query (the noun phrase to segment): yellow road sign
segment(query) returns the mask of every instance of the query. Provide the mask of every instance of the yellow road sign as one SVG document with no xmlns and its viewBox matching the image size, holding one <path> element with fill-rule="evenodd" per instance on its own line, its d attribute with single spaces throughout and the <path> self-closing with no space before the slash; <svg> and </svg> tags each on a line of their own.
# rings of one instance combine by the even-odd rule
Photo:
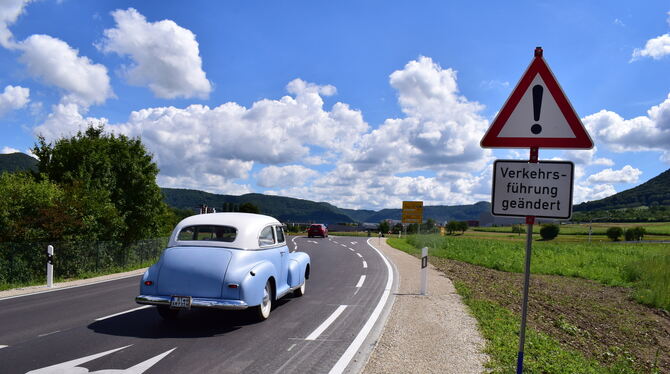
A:
<svg viewBox="0 0 670 374">
<path fill-rule="evenodd" d="M 421 223 L 423 216 L 423 201 L 403 201 L 402 218 L 402 223 Z"/>
</svg>

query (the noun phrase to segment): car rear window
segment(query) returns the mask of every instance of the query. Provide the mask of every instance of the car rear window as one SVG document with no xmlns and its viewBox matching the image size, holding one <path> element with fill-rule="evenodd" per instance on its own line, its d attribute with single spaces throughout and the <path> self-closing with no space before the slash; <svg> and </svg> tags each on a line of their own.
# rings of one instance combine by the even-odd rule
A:
<svg viewBox="0 0 670 374">
<path fill-rule="evenodd" d="M 314 229 L 321 229 L 321 225 L 311 225 L 311 227 L 309 228 Z"/>
<path fill-rule="evenodd" d="M 237 233 L 237 229 L 231 226 L 211 225 L 195 225 L 185 227 L 180 231 L 177 240 L 182 241 L 193 241 L 200 240 L 209 241 L 232 242 L 235 240 Z"/>
</svg>

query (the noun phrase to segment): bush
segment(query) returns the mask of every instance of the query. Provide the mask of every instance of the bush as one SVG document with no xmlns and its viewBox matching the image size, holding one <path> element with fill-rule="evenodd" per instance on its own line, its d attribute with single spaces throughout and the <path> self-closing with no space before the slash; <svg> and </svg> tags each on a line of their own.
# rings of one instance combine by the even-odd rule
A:
<svg viewBox="0 0 670 374">
<path fill-rule="evenodd" d="M 640 241 L 646 233 L 646 231 L 643 227 L 640 226 L 632 228 L 626 230 L 625 233 L 625 237 L 626 241 Z"/>
<path fill-rule="evenodd" d="M 623 229 L 619 227 L 610 227 L 606 232 L 607 237 L 611 239 L 613 241 L 618 241 L 621 236 L 622 238 L 623 234 Z"/>
<path fill-rule="evenodd" d="M 546 224 L 542 226 L 540 230 L 540 234 L 543 240 L 551 240 L 555 238 L 558 234 L 560 230 L 559 226 L 555 224 Z"/>
</svg>

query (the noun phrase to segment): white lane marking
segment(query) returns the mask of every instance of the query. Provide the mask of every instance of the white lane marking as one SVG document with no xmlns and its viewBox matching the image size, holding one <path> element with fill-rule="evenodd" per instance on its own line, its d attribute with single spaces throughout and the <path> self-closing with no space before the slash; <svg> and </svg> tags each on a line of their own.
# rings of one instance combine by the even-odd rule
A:
<svg viewBox="0 0 670 374">
<path fill-rule="evenodd" d="M 290 351 L 297 345 L 295 343 L 293 344 L 289 347 L 287 351 L 291 352 Z"/>
<path fill-rule="evenodd" d="M 134 277 L 141 277 L 142 273 L 138 274 L 135 274 L 123 276 L 111 279 L 107 279 L 93 282 L 89 283 L 71 286 L 55 288 L 37 292 L 23 294 L 19 295 L 11 296 L 0 298 L 0 301 L 17 298 L 34 295 L 52 292 L 76 288 L 93 285 L 114 281 Z M 140 269 L 145 271 L 149 268 L 144 268 Z"/>
<path fill-rule="evenodd" d="M 351 242 L 352 245 L 355 245 L 359 242 L 354 241 Z"/>
<path fill-rule="evenodd" d="M 340 305 L 321 325 L 305 338 L 305 340 L 316 340 L 336 319 L 347 307 L 347 305 Z"/>
<path fill-rule="evenodd" d="M 317 241 L 309 240 L 307 241 L 315 244 L 319 244 L 318 243 Z"/>
<path fill-rule="evenodd" d="M 114 317 L 124 314 L 132 312 L 139 310 L 149 308 L 153 306 L 151 305 L 144 305 L 139 307 L 124 311 L 110 315 L 102 317 L 95 319 L 95 321 L 100 321 Z"/>
<path fill-rule="evenodd" d="M 358 282 L 356 286 L 356 288 L 358 288 L 362 287 L 363 284 L 366 278 L 366 275 L 362 275 Z"/>
<path fill-rule="evenodd" d="M 8 347 L 8 345 L 0 345 L 0 349 Z"/>
<path fill-rule="evenodd" d="M 331 369 L 329 374 L 340 374 L 345 370 L 374 326 L 382 311 L 387 300 L 390 295 L 393 283 L 393 272 L 390 263 L 380 251 L 371 244 L 371 239 L 368 239 L 367 244 L 377 252 L 384 262 L 386 266 L 388 275 L 384 291 L 377 305 L 361 330 L 338 361 Z"/>
<path fill-rule="evenodd" d="M 346 247 L 346 245 L 344 244 L 340 244 L 341 246 Z"/>
<path fill-rule="evenodd" d="M 115 349 L 96 354 L 39 369 L 28 372 L 27 374 L 42 374 L 65 373 L 88 373 L 89 369 L 79 366 L 81 365 L 99 358 L 119 351 L 131 346 L 130 345 Z M 129 368 L 124 370 L 106 370 L 96 371 L 96 373 L 110 373 L 139 374 L 143 373 L 177 348 L 174 348 L 163 353 L 153 357 Z"/>
<path fill-rule="evenodd" d="M 43 337 L 54 334 L 61 332 L 61 330 L 57 330 L 55 331 L 43 334 L 38 335 L 38 337 Z"/>
<path fill-rule="evenodd" d="M 363 261 L 363 268 L 367 268 L 367 262 L 365 261 Z"/>
<path fill-rule="evenodd" d="M 356 251 L 352 248 L 347 248 L 350 250 L 354 252 Z"/>
<path fill-rule="evenodd" d="M 355 253 L 359 256 L 358 257 L 362 258 L 363 256 L 359 253 Z"/>
</svg>

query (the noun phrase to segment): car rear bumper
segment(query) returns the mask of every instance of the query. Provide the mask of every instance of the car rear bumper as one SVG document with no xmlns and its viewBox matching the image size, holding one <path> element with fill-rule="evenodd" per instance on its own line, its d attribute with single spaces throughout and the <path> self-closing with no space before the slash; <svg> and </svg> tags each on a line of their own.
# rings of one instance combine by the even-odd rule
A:
<svg viewBox="0 0 670 374">
<path fill-rule="evenodd" d="M 242 310 L 248 308 L 248 304 L 243 301 L 239 300 L 218 299 L 193 297 L 191 301 L 191 308 L 204 308 L 226 310 Z M 164 306 L 170 307 L 171 296 L 140 295 L 135 298 L 135 300 L 138 304 Z"/>
</svg>

